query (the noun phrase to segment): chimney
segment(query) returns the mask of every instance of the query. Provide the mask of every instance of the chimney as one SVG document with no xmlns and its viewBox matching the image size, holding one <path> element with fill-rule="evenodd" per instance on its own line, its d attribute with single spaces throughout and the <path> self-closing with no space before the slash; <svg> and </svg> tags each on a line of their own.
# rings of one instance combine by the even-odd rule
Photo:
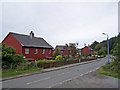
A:
<svg viewBox="0 0 120 90">
<path fill-rule="evenodd" d="M 84 43 L 84 46 L 86 46 L 86 43 Z"/>
<path fill-rule="evenodd" d="M 34 34 L 32 30 L 30 33 L 30 38 L 33 39 L 34 38 Z"/>
</svg>

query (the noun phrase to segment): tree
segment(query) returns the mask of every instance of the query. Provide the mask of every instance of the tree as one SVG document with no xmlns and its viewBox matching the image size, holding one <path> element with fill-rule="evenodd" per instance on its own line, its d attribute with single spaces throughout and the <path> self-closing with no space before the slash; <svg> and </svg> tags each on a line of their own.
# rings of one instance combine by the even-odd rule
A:
<svg viewBox="0 0 120 90">
<path fill-rule="evenodd" d="M 74 59 L 75 55 L 77 55 L 78 51 L 77 47 L 78 45 L 78 43 L 70 43 L 69 45 L 72 57 L 73 57 Z"/>
<path fill-rule="evenodd" d="M 57 57 L 55 56 L 61 55 L 59 48 L 56 48 L 54 53 L 53 56 L 55 58 Z"/>
<path fill-rule="evenodd" d="M 94 41 L 90 46 L 93 50 L 95 48 L 97 44 L 100 44 L 96 41 Z"/>
<path fill-rule="evenodd" d="M 97 51 L 98 51 L 104 46 L 102 45 L 104 44 L 101 43 L 97 44 L 94 50 Z"/>
<path fill-rule="evenodd" d="M 69 53 L 70 55 L 69 50 L 69 45 L 67 43 L 65 46 L 65 50 L 67 53 L 67 57 L 64 58 L 67 59 L 69 58 Z"/>
<path fill-rule="evenodd" d="M 107 48 L 105 47 L 103 47 L 99 50 L 105 53 L 103 54 L 107 54 Z"/>
<path fill-rule="evenodd" d="M 17 66 L 18 65 L 23 62 L 25 62 L 25 58 L 24 60 L 23 55 L 18 54 L 17 56 L 15 49 L 13 47 L 9 46 L 5 46 L 5 44 L 2 44 L 2 63 L 3 69 L 7 69 L 11 67 L 12 64 L 13 67 L 11 68 L 16 68 Z"/>
</svg>

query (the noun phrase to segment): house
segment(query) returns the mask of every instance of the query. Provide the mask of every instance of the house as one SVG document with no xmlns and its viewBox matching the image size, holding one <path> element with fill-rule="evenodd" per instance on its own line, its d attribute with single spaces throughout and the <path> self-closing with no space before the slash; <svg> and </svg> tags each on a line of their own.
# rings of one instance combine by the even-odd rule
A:
<svg viewBox="0 0 120 90">
<path fill-rule="evenodd" d="M 16 33 L 10 32 L 9 33 L 2 42 L 3 43 L 5 43 L 5 46 L 11 46 L 15 48 L 16 50 L 16 54 L 20 54 L 24 55 L 26 59 L 30 60 L 33 59 L 31 60 L 35 59 L 33 60 L 49 59 L 52 58 L 53 52 L 53 47 L 44 40 L 43 38 L 39 37 L 34 37 L 34 33 L 31 31 L 29 35 L 20 34 Z"/>
<path fill-rule="evenodd" d="M 93 54 L 93 49 L 87 46 L 85 46 L 85 47 L 81 49 L 81 55 L 88 54 L 86 55 Z"/>
<path fill-rule="evenodd" d="M 54 48 L 57 49 L 55 48 L 59 48 L 59 49 L 61 53 L 61 55 L 68 55 L 69 54 L 70 56 L 71 52 L 68 46 L 67 50 L 65 45 L 58 45 Z"/>
</svg>

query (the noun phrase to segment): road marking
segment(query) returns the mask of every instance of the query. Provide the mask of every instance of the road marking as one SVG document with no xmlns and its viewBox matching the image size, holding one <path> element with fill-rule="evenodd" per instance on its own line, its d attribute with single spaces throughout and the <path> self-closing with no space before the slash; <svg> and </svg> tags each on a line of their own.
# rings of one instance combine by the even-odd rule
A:
<svg viewBox="0 0 120 90">
<path fill-rule="evenodd" d="M 39 82 L 45 80 L 50 79 L 50 77 L 48 77 L 43 79 L 42 79 L 31 82 L 25 83 L 28 85 L 32 84 L 33 83 Z"/>
<path fill-rule="evenodd" d="M 90 73 L 88 72 L 84 73 L 86 74 Z"/>
<path fill-rule="evenodd" d="M 91 72 L 93 71 L 89 71 L 89 73 Z"/>
<path fill-rule="evenodd" d="M 85 75 L 83 74 L 79 75 L 81 76 Z"/>
</svg>

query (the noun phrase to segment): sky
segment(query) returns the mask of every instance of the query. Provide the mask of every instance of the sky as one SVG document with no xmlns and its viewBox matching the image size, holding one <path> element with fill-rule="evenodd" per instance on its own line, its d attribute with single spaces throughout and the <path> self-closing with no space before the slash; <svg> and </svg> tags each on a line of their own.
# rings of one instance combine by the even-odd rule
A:
<svg viewBox="0 0 120 90">
<path fill-rule="evenodd" d="M 64 45 L 67 43 L 79 43 L 79 48 L 85 47 L 84 46 L 84 44 L 88 45 L 92 44 L 95 40 L 99 42 L 106 40 L 107 37 L 104 35 L 102 35 L 103 32 L 108 34 L 110 38 L 118 35 L 118 3 L 116 2 L 4 2 L 2 5 L 2 41 L 8 33 L 12 32 L 29 35 L 31 29 L 34 33 L 36 37 L 41 37 L 45 39 L 48 43 L 54 47 L 57 45 Z"/>
</svg>

